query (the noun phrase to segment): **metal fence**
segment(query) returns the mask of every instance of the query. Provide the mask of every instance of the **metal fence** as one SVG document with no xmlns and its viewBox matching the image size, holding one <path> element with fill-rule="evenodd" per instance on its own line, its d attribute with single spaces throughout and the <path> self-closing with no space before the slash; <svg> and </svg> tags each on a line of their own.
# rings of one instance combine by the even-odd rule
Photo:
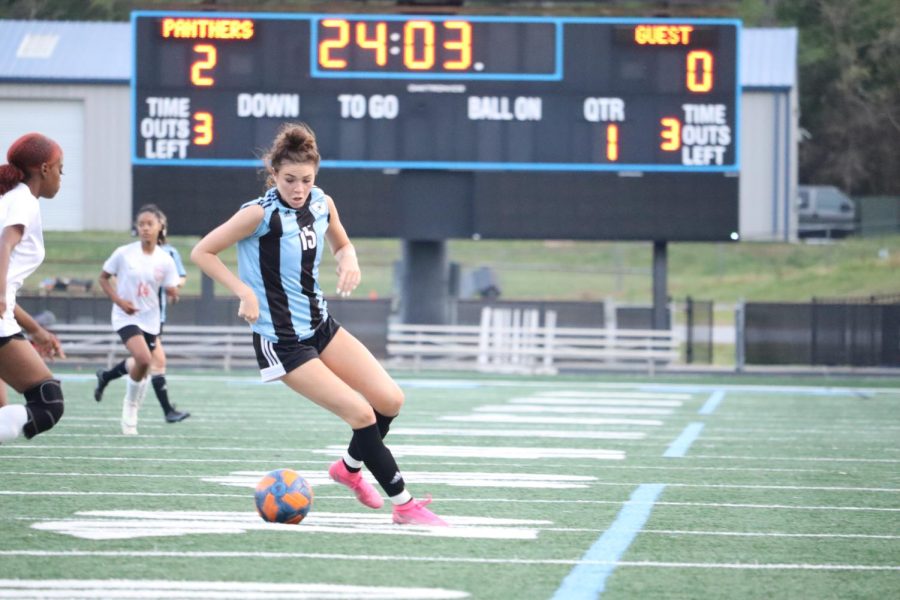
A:
<svg viewBox="0 0 900 600">
<path fill-rule="evenodd" d="M 833 365 L 837 364 L 857 366 L 900 365 L 900 294 L 844 298 L 814 298 L 812 303 L 811 320 L 811 363 L 817 365 Z"/>
<path fill-rule="evenodd" d="M 696 300 L 689 296 L 687 296 L 685 306 L 686 339 L 685 352 L 685 362 L 689 364 L 696 363 L 712 364 L 713 360 L 714 308 L 714 301 Z"/>
<path fill-rule="evenodd" d="M 744 307 L 743 350 L 746 364 L 804 364 L 834 366 L 900 366 L 900 294 L 844 298 L 817 298 L 806 304 L 784 303 L 747 303 Z"/>
</svg>

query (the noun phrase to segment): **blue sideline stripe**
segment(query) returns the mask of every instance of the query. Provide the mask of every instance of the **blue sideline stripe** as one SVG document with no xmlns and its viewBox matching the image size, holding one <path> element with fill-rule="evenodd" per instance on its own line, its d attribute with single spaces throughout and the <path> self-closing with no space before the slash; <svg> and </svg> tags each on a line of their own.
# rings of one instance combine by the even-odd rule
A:
<svg viewBox="0 0 900 600">
<path fill-rule="evenodd" d="M 697 413 L 703 415 L 708 415 L 715 411 L 719 404 L 725 396 L 724 390 L 717 390 L 712 393 L 705 403 Z"/>
<path fill-rule="evenodd" d="M 671 443 L 663 455 L 663 457 L 671 458 L 676 457 L 684 457 L 691 444 L 696 440 L 704 427 L 704 423 L 695 422 L 687 425 L 680 435 Z"/>
<path fill-rule="evenodd" d="M 654 504 L 664 488 L 665 484 L 642 484 L 634 491 L 609 528 L 595 542 L 582 558 L 583 562 L 572 569 L 555 593 L 551 600 L 574 600 L 598 598 L 605 588 L 606 581 L 615 569 L 617 564 L 648 519 Z"/>
</svg>

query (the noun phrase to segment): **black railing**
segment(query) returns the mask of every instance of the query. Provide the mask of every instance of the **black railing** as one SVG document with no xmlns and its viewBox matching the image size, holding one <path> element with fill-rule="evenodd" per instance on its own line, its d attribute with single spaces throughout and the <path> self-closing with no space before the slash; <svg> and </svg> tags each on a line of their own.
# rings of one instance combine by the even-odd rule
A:
<svg viewBox="0 0 900 600">
<path fill-rule="evenodd" d="M 689 296 L 686 300 L 685 311 L 686 333 L 685 362 L 689 364 L 698 363 L 711 364 L 713 361 L 714 305 L 713 301 L 695 300 Z"/>
</svg>

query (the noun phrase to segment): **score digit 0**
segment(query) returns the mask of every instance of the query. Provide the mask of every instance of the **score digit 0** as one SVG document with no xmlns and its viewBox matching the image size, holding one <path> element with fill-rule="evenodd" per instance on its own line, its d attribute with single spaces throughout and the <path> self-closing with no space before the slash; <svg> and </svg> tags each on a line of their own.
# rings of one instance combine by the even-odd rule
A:
<svg viewBox="0 0 900 600">
<path fill-rule="evenodd" d="M 689 91 L 700 93 L 705 93 L 710 91 L 713 86 L 713 58 L 712 54 L 704 50 L 695 50 L 687 53 L 686 64 L 686 86 Z"/>
</svg>

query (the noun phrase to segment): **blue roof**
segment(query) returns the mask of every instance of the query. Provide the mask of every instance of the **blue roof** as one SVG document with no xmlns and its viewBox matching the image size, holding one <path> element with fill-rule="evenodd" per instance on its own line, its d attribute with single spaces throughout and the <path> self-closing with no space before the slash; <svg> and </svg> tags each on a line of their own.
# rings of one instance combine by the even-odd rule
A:
<svg viewBox="0 0 900 600">
<path fill-rule="evenodd" d="M 77 81 L 104 82 L 129 82 L 131 77 L 131 24 L 127 22 L 80 22 L 0 20 L 0 81 L 19 80 L 73 82 Z M 798 30 L 791 28 L 768 29 L 746 28 L 741 31 L 741 85 L 745 88 L 789 88 L 796 85 Z"/>
<path fill-rule="evenodd" d="M 749 28 L 743 30 L 740 55 L 741 67 L 741 83 L 743 88 L 793 88 L 797 82 L 797 59 L 798 31 L 794 28 Z"/>
<path fill-rule="evenodd" d="M 0 81 L 26 80 L 31 81 L 87 82 L 129 82 L 131 77 L 131 23 L 0 20 Z"/>
</svg>

